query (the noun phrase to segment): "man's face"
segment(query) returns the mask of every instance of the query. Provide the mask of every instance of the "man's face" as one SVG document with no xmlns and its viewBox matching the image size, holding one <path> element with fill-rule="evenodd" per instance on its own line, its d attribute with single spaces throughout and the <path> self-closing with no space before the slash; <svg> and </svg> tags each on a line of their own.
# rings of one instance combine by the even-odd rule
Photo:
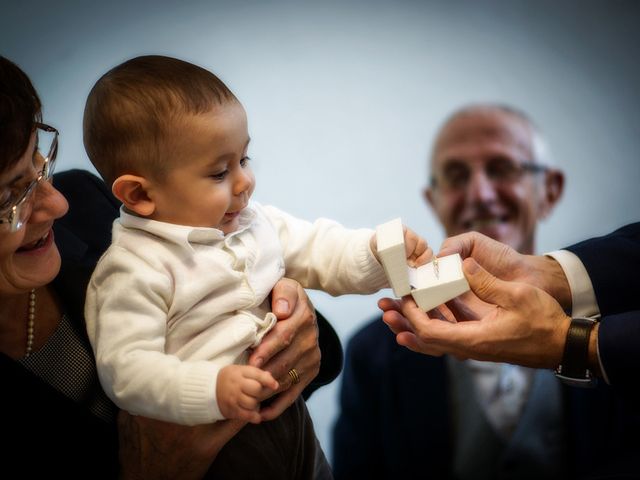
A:
<svg viewBox="0 0 640 480">
<path fill-rule="evenodd" d="M 458 115 L 444 127 L 436 141 L 432 161 L 432 176 L 436 182 L 425 190 L 426 197 L 446 231 L 447 237 L 470 231 L 477 231 L 509 245 L 524 253 L 533 253 L 536 223 L 546 215 L 559 195 L 550 200 L 546 192 L 546 171 L 533 171 L 533 133 L 528 125 L 518 117 L 503 111 L 491 109 L 481 109 Z M 563 184 L 560 178 L 559 192 Z M 562 176 L 557 170 L 553 173 Z"/>
<path fill-rule="evenodd" d="M 149 219 L 190 226 L 219 228 L 225 235 L 238 229 L 239 214 L 247 205 L 255 187 L 255 179 L 250 167 L 247 152 L 249 140 L 246 115 L 241 105 L 236 102 L 230 102 L 209 112 L 198 115 L 187 115 L 177 123 L 172 143 L 175 160 L 175 164 L 162 180 L 152 181 L 150 193 L 155 203 L 155 210 Z"/>
</svg>

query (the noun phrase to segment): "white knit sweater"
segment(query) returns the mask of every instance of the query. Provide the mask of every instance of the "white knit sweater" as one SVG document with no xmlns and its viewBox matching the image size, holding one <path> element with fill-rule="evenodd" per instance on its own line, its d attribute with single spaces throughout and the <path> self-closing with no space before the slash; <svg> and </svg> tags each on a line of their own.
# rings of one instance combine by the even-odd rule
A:
<svg viewBox="0 0 640 480">
<path fill-rule="evenodd" d="M 88 333 L 95 352 L 100 380 L 107 395 L 120 407 L 132 413 L 188 425 L 212 422 L 222 418 L 216 400 L 216 375 L 223 366 L 244 361 L 247 348 L 256 345 L 273 323 L 267 297 L 277 281 L 284 276 L 295 279 L 306 288 L 319 289 L 334 295 L 353 293 L 371 294 L 388 285 L 383 270 L 371 251 L 369 244 L 373 230 L 349 230 L 330 220 L 320 219 L 313 223 L 297 219 L 275 208 L 252 203 L 241 214 L 239 230 L 225 236 L 219 229 L 174 225 L 136 217 L 123 211 L 114 224 L 112 244 L 98 263 L 88 288 L 85 310 Z"/>
</svg>

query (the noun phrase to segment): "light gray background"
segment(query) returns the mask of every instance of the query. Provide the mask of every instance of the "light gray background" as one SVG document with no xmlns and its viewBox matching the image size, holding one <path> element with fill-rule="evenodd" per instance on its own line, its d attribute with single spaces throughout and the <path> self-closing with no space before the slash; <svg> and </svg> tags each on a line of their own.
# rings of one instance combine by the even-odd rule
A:
<svg viewBox="0 0 640 480">
<path fill-rule="evenodd" d="M 638 60 L 640 1 L 520 1 L 299 1 L 144 1 L 114 0 L 101 2 L 65 1 L 56 2 L 4 0 L 0 17 L 0 53 L 17 62 L 31 76 L 45 104 L 44 119 L 61 130 L 60 169 L 90 168 L 81 141 L 81 113 L 88 90 L 105 70 L 134 55 L 155 53 L 173 55 L 199 64 L 217 73 L 239 97 L 248 112 L 257 185 L 255 199 L 281 207 L 303 218 L 331 217 L 350 227 L 374 226 L 399 215 L 436 248 L 444 238 L 438 223 L 422 202 L 421 191 L 427 179 L 426 159 L 433 133 L 445 115 L 465 102 L 483 100 L 509 102 L 529 112 L 546 133 L 554 158 L 569 176 L 565 196 L 554 215 L 540 227 L 538 251 L 547 251 L 639 219 L 640 143 L 640 64 Z M 377 314 L 376 300 L 380 295 L 335 298 L 312 292 L 314 303 L 332 322 L 344 342 L 367 319 Z M 330 432 L 337 410 L 338 381 L 314 394 L 309 404 L 323 447 L 331 455 Z"/>
</svg>

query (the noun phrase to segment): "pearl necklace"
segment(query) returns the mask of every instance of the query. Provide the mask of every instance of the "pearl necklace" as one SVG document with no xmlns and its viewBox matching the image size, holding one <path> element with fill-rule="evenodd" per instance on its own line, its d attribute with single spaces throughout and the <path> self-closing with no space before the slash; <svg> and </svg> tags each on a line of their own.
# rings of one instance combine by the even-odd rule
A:
<svg viewBox="0 0 640 480">
<path fill-rule="evenodd" d="M 34 336 L 35 315 L 36 299 L 36 292 L 35 288 L 30 291 L 29 298 L 28 314 L 27 329 L 27 334 L 26 351 L 25 358 L 30 356 L 32 351 Z"/>
</svg>

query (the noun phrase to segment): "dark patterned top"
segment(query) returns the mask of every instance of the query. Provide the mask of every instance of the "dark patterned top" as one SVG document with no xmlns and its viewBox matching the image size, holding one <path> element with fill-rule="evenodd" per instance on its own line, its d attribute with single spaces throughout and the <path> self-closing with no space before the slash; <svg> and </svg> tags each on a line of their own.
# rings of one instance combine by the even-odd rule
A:
<svg viewBox="0 0 640 480">
<path fill-rule="evenodd" d="M 114 404 L 107 398 L 99 384 L 93 354 L 90 348 L 73 327 L 67 315 L 63 314 L 62 318 L 57 328 L 43 347 L 37 351 L 33 351 L 28 357 L 17 360 L 23 366 L 69 398 L 76 402 L 84 405 L 96 416 L 107 422 L 114 422 L 117 410 Z"/>
</svg>

